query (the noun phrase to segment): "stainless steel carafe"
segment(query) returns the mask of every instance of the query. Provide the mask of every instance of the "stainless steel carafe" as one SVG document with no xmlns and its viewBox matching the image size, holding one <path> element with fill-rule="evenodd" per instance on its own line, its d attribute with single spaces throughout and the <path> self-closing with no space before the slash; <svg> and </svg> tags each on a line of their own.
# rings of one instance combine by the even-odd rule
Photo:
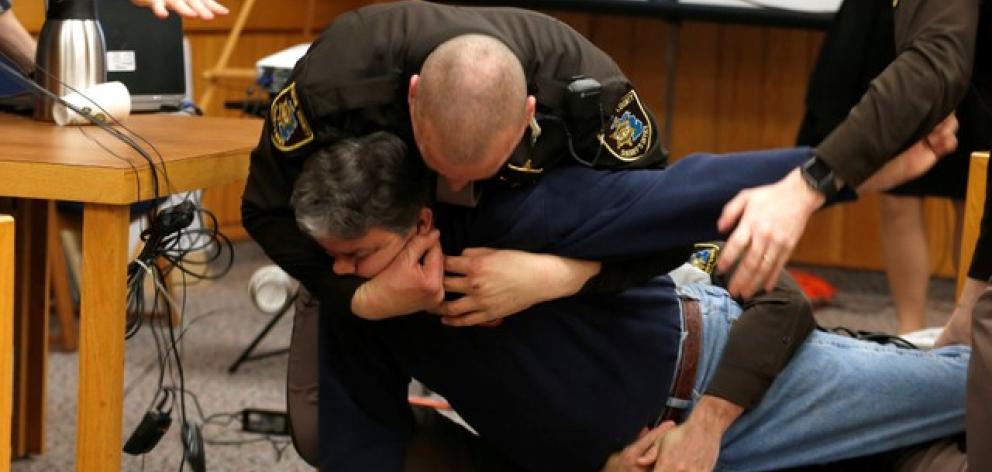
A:
<svg viewBox="0 0 992 472">
<path fill-rule="evenodd" d="M 39 84 L 60 97 L 71 92 L 62 85 L 66 84 L 78 90 L 106 81 L 106 47 L 103 32 L 97 17 L 97 0 L 47 0 L 46 5 L 46 18 L 39 36 L 36 63 L 38 68 L 35 72 L 35 79 Z M 52 121 L 52 99 L 45 97 L 39 97 L 36 102 L 34 118 L 41 120 Z"/>
</svg>

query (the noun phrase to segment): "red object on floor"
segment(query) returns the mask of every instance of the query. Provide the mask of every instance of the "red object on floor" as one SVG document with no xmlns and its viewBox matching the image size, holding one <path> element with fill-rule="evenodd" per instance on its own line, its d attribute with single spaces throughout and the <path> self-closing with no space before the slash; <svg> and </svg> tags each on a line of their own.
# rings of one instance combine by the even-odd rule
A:
<svg viewBox="0 0 992 472">
<path fill-rule="evenodd" d="M 412 395 L 408 395 L 408 403 L 412 405 L 436 409 L 437 410 L 452 410 L 450 404 L 445 401 L 440 399 L 420 396 Z"/>
<path fill-rule="evenodd" d="M 820 277 L 806 271 L 795 269 L 787 269 L 800 286 L 804 293 L 810 300 L 814 307 L 823 306 L 830 302 L 836 293 L 837 289 L 828 282 Z"/>
</svg>

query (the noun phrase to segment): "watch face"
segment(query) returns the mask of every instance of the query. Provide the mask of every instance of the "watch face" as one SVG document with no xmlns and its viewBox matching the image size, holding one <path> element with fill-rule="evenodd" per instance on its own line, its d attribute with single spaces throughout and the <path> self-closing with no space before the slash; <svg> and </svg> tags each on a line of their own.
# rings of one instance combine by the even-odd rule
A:
<svg viewBox="0 0 992 472">
<path fill-rule="evenodd" d="M 801 169 L 802 174 L 805 180 L 816 190 L 828 197 L 833 195 L 837 190 L 834 184 L 834 172 L 822 160 L 815 156 L 805 162 Z"/>
</svg>

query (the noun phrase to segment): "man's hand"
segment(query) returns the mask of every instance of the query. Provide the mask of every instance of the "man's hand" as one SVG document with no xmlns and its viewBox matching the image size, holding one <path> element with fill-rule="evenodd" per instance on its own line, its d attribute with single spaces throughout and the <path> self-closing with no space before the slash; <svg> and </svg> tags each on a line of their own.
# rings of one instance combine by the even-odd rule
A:
<svg viewBox="0 0 992 472">
<path fill-rule="evenodd" d="M 725 206 L 717 224 L 720 232 L 725 233 L 736 225 L 723 250 L 718 265 L 718 271 L 726 273 L 740 260 L 740 265 L 731 278 L 728 288 L 731 295 L 749 298 L 760 288 L 771 290 L 777 281 L 778 274 L 788 260 L 804 229 L 809 217 L 825 202 L 825 197 L 805 182 L 798 168 L 776 183 L 742 191 Z"/>
<path fill-rule="evenodd" d="M 444 291 L 442 284 L 443 277 L 444 259 L 439 240 L 440 233 L 435 229 L 428 233 L 415 235 L 406 246 L 386 268 L 372 279 L 361 285 L 352 300 L 352 311 L 359 317 L 376 320 L 399 316 L 436 308 L 443 301 Z"/>
<path fill-rule="evenodd" d="M 954 112 L 952 113 L 935 127 L 925 139 L 928 145 L 939 158 L 951 153 L 955 151 L 958 145 L 956 134 L 959 128 L 959 123 Z"/>
<path fill-rule="evenodd" d="M 445 291 L 465 294 L 463 298 L 443 304 L 438 312 L 443 316 L 442 322 L 450 326 L 470 326 L 482 324 L 492 324 L 505 317 L 517 313 L 538 303 L 575 294 L 601 268 L 598 262 L 576 260 L 547 254 L 536 254 L 513 250 L 498 250 L 487 248 L 468 248 L 459 256 L 448 256 L 445 260 L 445 270 L 454 275 L 443 278 Z"/>
<path fill-rule="evenodd" d="M 200 18 L 205 20 L 209 20 L 213 19 L 215 15 L 225 15 L 229 12 L 227 8 L 213 0 L 132 0 L 132 4 L 151 8 L 156 16 L 160 18 L 167 18 L 169 9 L 187 18 Z"/>
<path fill-rule="evenodd" d="M 706 395 L 699 401 L 686 422 L 669 430 L 657 438 L 655 444 L 637 460 L 638 465 L 647 466 L 654 464 L 654 471 L 675 471 L 692 472 L 713 470 L 718 460 L 722 435 L 742 412 L 743 408 L 720 398 Z"/>
<path fill-rule="evenodd" d="M 651 470 L 651 462 L 646 465 L 642 465 L 638 460 L 648 454 L 655 446 L 658 440 L 675 427 L 675 422 L 667 421 L 649 431 L 645 429 L 640 435 L 638 440 L 621 451 L 611 455 L 601 472 L 646 472 Z"/>
</svg>

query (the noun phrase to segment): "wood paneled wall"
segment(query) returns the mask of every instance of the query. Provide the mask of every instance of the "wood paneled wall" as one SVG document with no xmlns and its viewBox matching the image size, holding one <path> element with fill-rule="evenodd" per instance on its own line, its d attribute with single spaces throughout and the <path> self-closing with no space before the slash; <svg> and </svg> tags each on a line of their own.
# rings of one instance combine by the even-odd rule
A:
<svg viewBox="0 0 992 472">
<path fill-rule="evenodd" d="M 804 110 L 803 101 L 808 77 L 824 33 L 806 30 L 697 23 L 683 23 L 679 41 L 671 152 L 676 158 L 694 152 L 725 152 L 791 146 Z M 609 53 L 631 77 L 643 97 L 660 118 L 664 109 L 665 57 L 670 25 L 660 19 L 551 11 Z M 877 199 L 868 197 L 857 203 L 824 211 L 812 219 L 793 261 L 872 269 L 881 268 Z M 250 67 L 257 58 L 305 40 L 301 32 L 308 21 L 318 31 L 340 12 L 377 1 L 317 1 L 311 15 L 304 0 L 284 0 L 277 2 L 259 1 L 232 58 L 231 67 Z M 196 96 L 203 92 L 202 72 L 214 65 L 241 1 L 227 0 L 232 15 L 212 22 L 190 21 L 185 26 L 192 46 Z M 932 199 L 926 203 L 932 262 L 938 274 L 953 275 L 953 213 L 949 202 Z M 239 198 L 243 184 L 234 184 L 208 192 L 207 200 L 229 234 L 240 235 Z M 245 98 L 249 81 L 227 81 L 207 114 L 239 115 L 239 111 L 221 110 L 222 100 Z M 37 31 L 42 19 L 39 2 L 17 1 L 14 8 L 30 30 Z"/>
</svg>

